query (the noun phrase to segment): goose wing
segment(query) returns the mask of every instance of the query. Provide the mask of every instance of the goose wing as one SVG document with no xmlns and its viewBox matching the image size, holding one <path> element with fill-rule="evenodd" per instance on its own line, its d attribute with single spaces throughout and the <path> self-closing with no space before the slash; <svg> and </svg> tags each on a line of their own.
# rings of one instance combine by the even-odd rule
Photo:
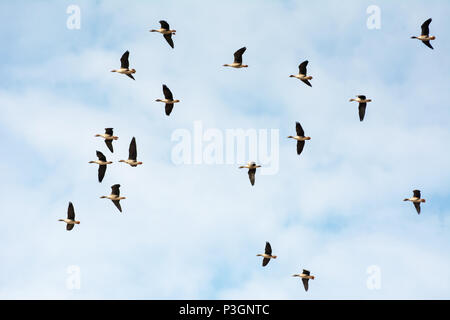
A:
<svg viewBox="0 0 450 320">
<path fill-rule="evenodd" d="M 129 59 L 128 61 L 129 55 L 129 51 L 126 51 L 122 56 L 120 60 L 121 62 L 121 68 L 128 69 L 129 67 Z"/>
<path fill-rule="evenodd" d="M 309 285 L 309 279 L 302 278 L 302 280 L 305 291 L 308 291 Z"/>
<path fill-rule="evenodd" d="M 101 183 L 105 175 L 107 167 L 106 165 L 99 165 L 98 174 L 98 179 L 100 183 Z"/>
<path fill-rule="evenodd" d="M 254 185 L 255 183 L 255 178 L 256 168 L 251 168 L 253 169 L 249 169 L 248 173 L 251 184 Z"/>
<path fill-rule="evenodd" d="M 423 35 L 428 36 L 429 34 L 429 26 L 432 21 L 432 18 L 430 18 L 424 22 L 421 26 L 421 32 L 422 30 L 421 35 Z"/>
<path fill-rule="evenodd" d="M 307 75 L 305 74 L 307 74 L 307 70 L 308 60 L 307 60 L 303 62 L 299 65 L 299 74 Z"/>
<path fill-rule="evenodd" d="M 303 269 L 303 272 L 302 273 L 308 276 L 310 275 L 310 271 Z"/>
<path fill-rule="evenodd" d="M 420 200 L 421 196 L 421 191 L 419 190 L 413 190 L 413 196 L 419 198 Z"/>
<path fill-rule="evenodd" d="M 358 106 L 359 111 L 359 115 L 360 121 L 363 121 L 364 119 L 365 114 L 366 110 L 366 105 L 368 104 L 364 103 L 359 103 L 359 108 Z"/>
<path fill-rule="evenodd" d="M 171 113 L 173 109 L 173 106 L 175 105 L 171 104 L 165 104 L 165 112 L 168 117 Z"/>
<path fill-rule="evenodd" d="M 120 196 L 120 184 L 116 184 L 111 187 L 112 191 L 112 195 Z"/>
<path fill-rule="evenodd" d="M 106 161 L 106 158 L 102 152 L 98 151 L 96 151 L 96 154 L 99 160 L 102 161 Z"/>
<path fill-rule="evenodd" d="M 170 89 L 164 84 L 163 87 L 163 93 L 166 99 L 171 100 L 173 100 L 173 95 Z"/>
<path fill-rule="evenodd" d="M 301 154 L 303 150 L 305 145 L 305 141 L 297 141 L 297 154 L 299 155 Z"/>
<path fill-rule="evenodd" d="M 246 50 L 246 47 L 243 47 L 241 48 L 234 53 L 234 62 L 237 63 L 242 64 L 242 56 Z"/>
<path fill-rule="evenodd" d="M 264 267 L 269 263 L 270 259 L 271 258 L 263 258 L 262 265 Z"/>
<path fill-rule="evenodd" d="M 136 161 L 137 157 L 137 149 L 136 144 L 135 137 L 133 137 L 130 143 L 129 150 L 129 160 L 133 160 Z"/>
<path fill-rule="evenodd" d="M 127 76 L 134 80 L 135 80 L 134 76 L 131 74 L 126 74 Z"/>
<path fill-rule="evenodd" d="M 272 250 L 271 246 L 269 242 L 266 242 L 265 249 L 265 254 L 272 255 Z"/>
<path fill-rule="evenodd" d="M 105 140 L 105 143 L 108 148 L 112 153 L 114 152 L 113 149 L 112 140 Z"/>
<path fill-rule="evenodd" d="M 421 212 L 421 208 L 420 203 L 413 202 L 414 205 L 418 214 L 422 213 Z"/>
<path fill-rule="evenodd" d="M 174 42 L 173 44 L 172 34 L 164 34 L 163 36 L 166 40 L 169 45 L 173 48 L 174 48 Z"/>
<path fill-rule="evenodd" d="M 307 85 L 311 87 L 312 87 L 311 82 L 310 84 L 309 80 L 305 79 L 301 79 L 301 81 L 305 83 Z"/>
<path fill-rule="evenodd" d="M 121 209 L 120 201 L 118 200 L 114 200 L 111 202 L 113 202 L 116 207 L 117 207 L 120 212 L 122 212 L 122 207 Z"/>
<path fill-rule="evenodd" d="M 75 224 L 66 224 L 66 230 L 69 231 L 73 229 L 74 225 Z"/>
<path fill-rule="evenodd" d="M 366 96 L 364 95 L 357 95 L 358 98 L 362 100 L 366 100 Z"/>
<path fill-rule="evenodd" d="M 431 41 L 422 41 L 426 46 L 432 49 L 434 49 L 430 42 Z"/>
<path fill-rule="evenodd" d="M 296 132 L 298 136 L 303 137 L 304 137 L 304 131 L 300 123 L 298 122 L 296 122 Z"/>
<path fill-rule="evenodd" d="M 75 220 L 75 216 L 74 207 L 72 203 L 73 202 L 69 202 L 68 211 L 68 216 L 67 216 L 69 220 Z"/>
<path fill-rule="evenodd" d="M 160 20 L 159 22 L 161 26 L 162 29 L 170 30 L 170 27 L 168 23 L 164 20 Z"/>
<path fill-rule="evenodd" d="M 106 135 L 112 136 L 113 134 L 113 128 L 105 128 L 105 134 L 108 134 Z"/>
</svg>

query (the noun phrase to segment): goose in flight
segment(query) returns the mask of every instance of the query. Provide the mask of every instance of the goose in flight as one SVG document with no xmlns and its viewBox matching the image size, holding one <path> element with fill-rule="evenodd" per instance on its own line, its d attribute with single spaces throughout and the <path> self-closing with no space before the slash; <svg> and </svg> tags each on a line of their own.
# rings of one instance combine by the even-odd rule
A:
<svg viewBox="0 0 450 320">
<path fill-rule="evenodd" d="M 227 67 L 240 68 L 244 68 L 248 67 L 248 65 L 242 64 L 242 56 L 246 50 L 246 47 L 242 47 L 234 53 L 234 62 L 231 64 L 224 64 L 223 66 Z"/>
<path fill-rule="evenodd" d="M 265 253 L 263 254 L 258 254 L 255 256 L 259 256 L 263 257 L 262 266 L 265 267 L 269 262 L 271 258 L 275 259 L 278 257 L 274 255 L 272 255 L 272 250 L 271 246 L 269 242 L 266 242 L 265 249 Z"/>
<path fill-rule="evenodd" d="M 430 36 L 429 33 L 429 26 L 432 21 L 432 19 L 430 18 L 424 22 L 421 26 L 421 34 L 419 37 L 413 36 L 410 38 L 420 40 L 428 47 L 432 49 L 434 49 L 430 42 L 430 40 L 434 40 L 436 39 L 435 36 Z"/>
<path fill-rule="evenodd" d="M 113 135 L 113 128 L 105 128 L 105 134 L 96 134 L 95 137 L 101 137 L 105 139 L 105 143 L 110 151 L 113 153 L 113 146 L 112 144 L 113 140 L 118 140 L 118 137 Z"/>
<path fill-rule="evenodd" d="M 136 73 L 136 70 L 134 69 L 129 69 L 129 51 L 126 51 L 122 56 L 120 60 L 121 62 L 121 68 L 116 70 L 112 70 L 111 72 L 116 72 L 121 74 L 125 74 L 132 79 L 135 80 L 132 74 Z"/>
<path fill-rule="evenodd" d="M 142 162 L 138 162 L 137 159 L 137 150 L 135 137 L 133 137 L 130 143 L 129 150 L 129 155 L 128 160 L 121 160 L 118 162 L 123 162 L 128 164 L 133 167 L 144 164 Z"/>
<path fill-rule="evenodd" d="M 309 286 L 308 283 L 310 279 L 315 279 L 315 277 L 310 275 L 310 271 L 303 269 L 303 272 L 300 274 L 294 274 L 293 277 L 298 277 L 302 278 L 303 286 L 304 284 L 305 291 L 308 291 Z"/>
<path fill-rule="evenodd" d="M 89 161 L 89 163 L 99 164 L 98 175 L 98 179 L 100 183 L 101 183 L 104 177 L 106 170 L 108 164 L 112 164 L 114 162 L 108 161 L 107 162 L 106 158 L 102 152 L 98 151 L 96 151 L 96 152 L 98 159 L 98 160 L 93 161 Z"/>
<path fill-rule="evenodd" d="M 174 44 L 172 38 L 172 34 L 175 35 L 176 31 L 177 30 L 170 30 L 170 28 L 169 24 L 164 20 L 159 21 L 161 28 L 156 30 L 154 29 L 150 30 L 150 32 L 158 32 L 162 34 L 168 43 L 172 48 L 174 48 Z"/>
<path fill-rule="evenodd" d="M 75 224 L 80 224 L 80 221 L 76 221 L 75 219 L 75 215 L 74 208 L 72 202 L 69 202 L 68 210 L 67 219 L 60 219 L 57 221 L 62 221 L 66 223 L 66 230 L 68 231 L 72 230 Z"/>
<path fill-rule="evenodd" d="M 104 199 L 102 198 L 110 199 L 118 209 L 121 213 L 122 211 L 122 209 L 120 204 L 120 200 L 126 199 L 126 197 L 120 197 L 120 184 L 116 184 L 111 187 L 112 191 L 110 195 L 108 196 L 102 196 L 99 198 Z"/>
<path fill-rule="evenodd" d="M 307 85 L 311 87 L 312 87 L 311 83 L 308 81 L 313 79 L 313 77 L 309 76 L 307 76 L 307 70 L 308 60 L 306 60 L 299 65 L 299 74 L 295 75 L 290 75 L 290 77 L 293 77 L 298 79 L 305 83 Z"/>
<path fill-rule="evenodd" d="M 419 190 L 413 190 L 413 197 L 409 198 L 405 198 L 404 201 L 411 201 L 414 205 L 418 214 L 422 213 L 421 212 L 420 202 L 421 203 L 425 203 L 426 201 L 425 199 L 421 199 L 421 191 Z"/>
<path fill-rule="evenodd" d="M 306 140 L 311 140 L 311 138 L 310 137 L 306 137 L 303 129 L 300 123 L 298 122 L 296 122 L 296 131 L 297 135 L 295 136 L 288 136 L 288 138 L 291 138 L 297 140 L 297 154 L 299 155 L 302 153 L 305 143 Z"/>
<path fill-rule="evenodd" d="M 171 113 L 173 109 L 174 103 L 178 103 L 181 101 L 179 100 L 175 100 L 173 99 L 173 95 L 169 88 L 164 84 L 163 85 L 163 93 L 165 97 L 165 99 L 156 99 L 157 102 L 161 102 L 165 103 L 165 112 L 168 117 Z"/>
<path fill-rule="evenodd" d="M 249 162 L 247 165 L 238 167 L 241 169 L 243 168 L 247 168 L 249 169 L 248 172 L 249 178 L 252 185 L 253 186 L 255 182 L 255 177 L 256 169 L 261 167 L 260 165 L 256 165 L 256 163 L 254 162 Z"/>
<path fill-rule="evenodd" d="M 354 99 L 350 99 L 350 102 L 354 101 L 359 103 L 359 113 L 360 121 L 363 121 L 365 115 L 367 103 L 373 101 L 370 99 L 366 99 L 366 96 L 364 95 L 358 95 L 356 97 L 358 98 Z"/>
</svg>

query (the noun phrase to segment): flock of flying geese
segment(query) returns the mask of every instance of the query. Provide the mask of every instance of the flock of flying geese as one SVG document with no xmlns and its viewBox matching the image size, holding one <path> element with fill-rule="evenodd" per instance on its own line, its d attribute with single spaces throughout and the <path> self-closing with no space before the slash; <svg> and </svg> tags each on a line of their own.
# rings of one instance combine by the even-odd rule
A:
<svg viewBox="0 0 450 320">
<path fill-rule="evenodd" d="M 156 99 L 156 101 L 165 103 L 165 112 L 168 117 L 171 114 L 174 104 L 180 102 L 180 100 L 173 99 L 173 94 L 167 86 L 163 84 L 163 89 L 164 99 Z M 135 81 L 134 75 L 137 70 L 129 68 L 129 51 L 125 51 L 120 60 L 121 68 L 110 71 L 126 75 Z M 108 161 L 102 152 L 96 150 L 97 160 L 88 162 L 99 165 L 98 172 L 98 181 L 101 183 L 106 173 L 107 165 L 112 164 L 112 161 Z M 305 141 L 312 139 L 306 135 L 300 123 L 296 121 L 296 136 L 287 136 L 297 141 L 297 154 L 300 155 L 304 149 Z M 410 38 L 420 40 L 428 47 L 433 49 L 430 40 L 435 40 L 435 36 L 429 36 L 429 26 L 432 20 L 431 18 L 424 22 L 421 26 L 422 31 L 419 37 L 413 36 Z M 149 31 L 161 33 L 170 46 L 174 48 L 172 36 L 176 34 L 176 30 L 171 30 L 169 25 L 165 20 L 159 21 L 161 28 Z M 134 167 L 144 164 L 137 160 L 137 150 L 135 136 L 130 142 L 128 159 L 119 161 Z M 112 191 L 110 195 L 106 196 L 101 196 L 102 199 L 110 199 L 121 213 L 123 211 L 119 202 L 127 197 L 120 197 L 120 184 L 116 184 L 111 187 Z M 364 121 L 367 103 L 372 102 L 372 99 L 367 99 L 365 95 L 357 95 L 355 99 L 350 99 L 350 102 L 358 102 L 359 115 L 360 121 Z M 310 81 L 313 77 L 307 75 L 307 71 L 308 59 L 299 65 L 299 74 L 289 76 L 299 79 L 308 86 L 312 87 Z M 234 53 L 234 62 L 230 64 L 224 64 L 225 67 L 240 68 L 245 68 L 249 66 L 244 64 L 242 57 L 247 47 L 242 47 Z M 80 221 L 75 221 L 75 213 L 73 204 L 69 201 L 67 219 L 58 219 L 66 223 L 66 228 L 68 231 L 72 230 L 75 224 L 80 224 Z M 108 149 L 113 153 L 113 141 L 119 138 L 113 134 L 113 128 L 106 128 L 104 134 L 97 134 L 94 136 L 103 138 Z M 420 190 L 414 190 L 412 198 L 405 198 L 404 201 L 409 201 L 413 203 L 419 215 L 421 211 L 420 204 L 427 201 L 421 198 L 421 194 Z M 264 254 L 256 254 L 263 257 L 262 266 L 267 266 L 271 259 L 275 259 L 278 257 L 272 254 L 272 249 L 270 243 L 266 242 Z M 247 168 L 250 182 L 253 187 L 255 180 L 256 169 L 262 167 L 254 162 L 251 162 L 238 168 Z M 316 278 L 307 270 L 303 269 L 302 273 L 293 275 L 293 277 L 301 277 L 305 291 L 308 291 L 308 280 Z"/>
</svg>

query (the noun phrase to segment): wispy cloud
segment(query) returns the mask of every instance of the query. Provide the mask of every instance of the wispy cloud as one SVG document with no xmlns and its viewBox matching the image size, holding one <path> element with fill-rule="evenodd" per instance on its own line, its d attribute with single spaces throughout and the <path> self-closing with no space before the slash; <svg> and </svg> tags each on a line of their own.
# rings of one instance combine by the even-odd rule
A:
<svg viewBox="0 0 450 320">
<path fill-rule="evenodd" d="M 2 21 L 11 27 L 0 35 L 8 46 L 0 51 L 5 67 L 0 70 L 0 132 L 5 156 L 0 158 L 2 207 L 0 230 L 0 298 L 29 298 L 88 299 L 99 298 L 180 298 L 333 299 L 340 298 L 383 299 L 448 298 L 449 232 L 449 112 L 448 47 L 446 1 L 429 4 L 414 0 L 404 4 L 377 0 L 382 16 L 381 30 L 367 30 L 366 3 L 307 3 L 262 1 L 242 3 L 234 11 L 235 2 L 139 2 L 81 1 L 81 30 L 66 30 L 66 9 L 70 2 L 50 5 L 46 2 L 1 4 Z M 174 165 L 171 160 L 171 134 L 178 128 L 191 128 L 200 119 L 206 128 L 231 129 L 235 128 L 280 129 L 280 169 L 277 175 L 256 175 L 256 185 L 251 187 L 246 173 L 233 165 Z M 408 37 L 420 31 L 420 23 L 433 16 L 432 30 L 437 38 L 434 52 Z M 300 158 L 296 155 L 294 141 L 284 138 L 295 133 L 295 121 L 300 121 L 311 138 Z M 153 101 L 162 97 L 163 82 L 183 101 L 176 105 L 170 118 L 164 115 L 164 105 Z M 147 32 L 165 18 L 177 32 L 173 51 L 160 35 Z M 137 70 L 136 81 L 108 71 L 119 66 L 120 55 L 130 49 L 130 65 Z M 138 157 L 145 165 L 135 169 L 116 162 L 128 156 L 128 145 L 132 136 L 137 137 Z M 99 199 L 116 183 L 122 184 L 124 214 L 120 214 L 111 202 Z M 101 185 L 96 181 L 95 150 L 102 150 L 112 162 Z M 65 217 L 68 201 L 73 201 L 80 222 L 70 234 L 57 219 Z M 295 73 L 300 62 L 308 59 L 314 87 L 310 88 L 288 75 Z M 220 66 L 231 61 L 233 52 L 245 45 L 247 70 L 231 70 Z M 365 94 L 375 101 L 369 104 L 364 122 L 359 122 L 356 105 L 347 101 L 357 94 Z M 418 187 L 427 200 L 419 217 L 411 204 L 400 201 Z M 115 143 L 115 154 L 109 154 L 102 140 L 93 136 L 112 126 L 119 138 Z M 81 271 L 81 290 L 66 289 L 67 266 L 78 265 Z M 373 264 L 381 267 L 381 290 L 368 290 L 366 269 Z M 307 267 L 317 276 L 306 295 L 299 280 L 290 276 Z M 268 240 L 279 257 L 263 269 L 256 255 L 262 250 Z"/>
</svg>

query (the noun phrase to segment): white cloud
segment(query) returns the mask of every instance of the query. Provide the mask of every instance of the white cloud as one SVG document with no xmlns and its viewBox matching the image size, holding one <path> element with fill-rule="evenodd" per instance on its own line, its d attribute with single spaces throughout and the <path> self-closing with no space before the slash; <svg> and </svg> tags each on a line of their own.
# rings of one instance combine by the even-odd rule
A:
<svg viewBox="0 0 450 320">
<path fill-rule="evenodd" d="M 334 7 L 312 4 L 299 6 L 269 2 L 241 5 L 242 11 L 225 14 L 232 4 L 194 5 L 144 4 L 123 11 L 118 3 L 103 2 L 97 7 L 83 2 L 81 31 L 60 30 L 46 19 L 43 27 L 51 30 L 52 48 L 42 62 L 22 57 L 27 63 L 8 66 L 14 83 L 0 91 L 2 117 L 0 123 L 8 156 L 0 160 L 3 222 L 0 226 L 0 255 L 7 257 L 0 267 L 0 298 L 247 298 L 251 299 L 356 298 L 448 298 L 448 208 L 445 202 L 449 185 L 448 111 L 442 103 L 448 99 L 444 34 L 437 41 L 442 49 L 429 52 L 421 44 L 407 41 L 411 27 L 416 32 L 423 16 L 413 17 L 423 6 L 403 7 L 405 17 L 397 28 L 390 17 L 397 5 L 382 3 L 382 30 L 366 30 L 365 7 L 347 4 Z M 272 177 L 257 174 L 255 187 L 250 187 L 247 174 L 233 166 L 176 166 L 170 162 L 172 131 L 179 128 L 190 129 L 196 119 L 211 128 L 280 128 L 280 172 Z M 162 96 L 161 84 L 166 83 L 181 100 L 169 118 L 155 99 Z M 301 158 L 296 155 L 294 143 L 284 137 L 294 133 L 295 121 L 300 121 L 310 137 Z M 147 32 L 163 17 L 177 30 L 173 51 L 160 35 Z M 108 168 L 103 184 L 96 182 L 97 167 L 87 162 L 95 159 L 95 150 L 101 150 L 115 163 Z M 137 68 L 136 81 L 108 71 L 118 66 L 120 55 L 129 49 L 131 66 Z M 382 269 L 382 291 L 371 291 L 366 288 L 366 267 L 375 264 Z M 365 122 L 359 123 L 356 106 L 347 100 L 358 93 L 365 93 L 374 100 L 368 107 Z M 124 214 L 120 214 L 109 200 L 100 200 L 115 182 L 122 184 Z M 246 70 L 229 70 L 220 66 L 230 61 L 234 51 L 244 45 L 248 48 L 243 58 L 251 66 Z M 127 157 L 129 141 L 134 135 L 137 139 L 138 157 L 145 164 L 137 169 L 116 162 Z M 67 265 L 81 266 L 81 291 L 68 291 L 65 287 Z M 304 59 L 310 60 L 313 89 L 290 77 Z M 73 201 L 80 222 L 70 234 L 57 219 L 65 216 L 68 201 Z M 411 204 L 400 201 L 418 186 L 427 200 L 419 217 Z M 119 137 L 112 155 L 96 135 L 111 125 Z M 263 250 L 265 241 L 270 241 L 279 258 L 263 269 L 256 254 Z M 299 280 L 289 277 L 304 267 L 317 275 L 306 296 Z M 443 33 L 442 14 L 432 6 L 433 28 Z M 24 35 L 40 53 L 49 42 L 47 38 L 42 44 L 31 35 Z M 46 14 L 56 18 L 60 12 L 55 7 Z M 23 21 L 16 31 L 23 35 Z M 434 277 L 417 276 L 422 272 Z"/>
</svg>

